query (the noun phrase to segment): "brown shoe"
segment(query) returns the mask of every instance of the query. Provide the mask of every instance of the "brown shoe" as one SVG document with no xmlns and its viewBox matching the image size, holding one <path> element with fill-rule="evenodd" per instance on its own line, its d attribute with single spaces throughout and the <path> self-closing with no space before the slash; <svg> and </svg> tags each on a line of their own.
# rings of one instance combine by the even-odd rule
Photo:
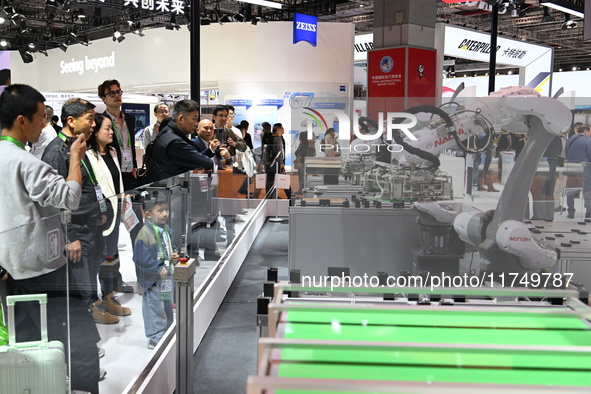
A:
<svg viewBox="0 0 591 394">
<path fill-rule="evenodd" d="M 131 311 L 129 308 L 123 307 L 115 297 L 113 293 L 109 293 L 103 300 L 103 304 L 107 312 L 113 315 L 118 316 L 127 316 L 131 315 Z"/>
<path fill-rule="evenodd" d="M 101 324 L 115 324 L 119 322 L 119 318 L 106 311 L 105 307 L 102 302 L 99 300 L 91 305 L 92 315 L 95 322 Z"/>
</svg>

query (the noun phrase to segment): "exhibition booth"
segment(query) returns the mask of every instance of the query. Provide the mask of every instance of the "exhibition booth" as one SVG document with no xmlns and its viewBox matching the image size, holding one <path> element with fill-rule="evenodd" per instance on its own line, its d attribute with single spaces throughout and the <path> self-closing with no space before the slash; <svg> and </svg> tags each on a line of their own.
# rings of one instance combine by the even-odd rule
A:
<svg viewBox="0 0 591 394">
<path fill-rule="evenodd" d="M 355 41 L 353 24 L 319 23 L 316 47 L 304 42 L 292 43 L 292 23 L 208 25 L 201 28 L 201 91 L 217 94 L 207 105 L 219 101 L 236 107 L 236 121 L 249 120 L 255 148 L 259 146 L 262 122 L 282 122 L 287 133 L 285 159 L 292 173 L 274 177 L 282 199 L 272 199 L 264 181 L 226 168 L 215 174 L 194 171 L 146 185 L 123 199 L 128 209 L 121 225 L 119 263 L 124 280 L 134 284 L 134 293 L 121 295 L 118 300 L 133 311 L 115 324 L 98 326 L 108 378 L 99 384 L 103 393 L 173 393 L 206 332 L 253 243 L 268 217 L 289 217 L 288 266 L 292 283 L 300 285 L 302 277 L 371 276 L 480 275 L 503 272 L 526 274 L 545 272 L 553 279 L 569 276 L 589 289 L 591 285 L 589 262 L 589 169 L 583 163 L 555 162 L 544 152 L 552 140 L 568 130 L 577 104 L 570 95 L 560 100 L 549 97 L 560 84 L 573 84 L 556 76 L 550 81 L 552 50 L 540 46 L 500 39 L 506 63 L 522 68 L 520 75 L 499 77 L 497 86 L 530 85 L 530 89 L 508 89 L 489 97 L 470 87 L 452 102 L 444 92 L 440 107 L 425 106 L 407 113 L 383 114 L 384 121 L 372 125 L 354 104 L 354 47 L 370 45 Z M 456 289 L 408 289 L 359 291 L 373 294 L 368 307 L 356 305 L 358 295 L 348 282 L 339 292 L 322 286 L 286 288 L 281 284 L 275 294 L 265 297 L 269 305 L 269 340 L 261 341 L 259 377 L 250 380 L 249 393 L 271 390 L 326 391 L 335 387 L 350 391 L 391 390 L 392 383 L 372 373 L 374 355 L 388 365 L 376 343 L 397 351 L 414 346 L 431 351 L 432 341 L 416 346 L 420 339 L 445 337 L 433 326 L 425 338 L 410 336 L 403 341 L 391 333 L 381 337 L 379 326 L 394 326 L 390 313 L 413 316 L 405 330 L 414 325 L 446 323 L 447 314 L 463 323 L 453 327 L 453 339 L 439 345 L 441 364 L 462 371 L 462 362 L 451 358 L 467 356 L 471 370 L 476 370 L 488 351 L 498 355 L 498 363 L 486 361 L 486 370 L 503 370 L 499 382 L 475 375 L 431 378 L 413 368 L 428 368 L 430 354 L 396 356 L 391 379 L 409 390 L 415 381 L 423 389 L 438 393 L 441 381 L 449 392 L 511 388 L 518 377 L 504 357 L 520 359 L 518 370 L 542 368 L 536 357 L 542 351 L 549 359 L 560 352 L 570 367 L 579 354 L 586 354 L 588 329 L 580 328 L 590 312 L 575 299 L 583 298 L 578 292 L 561 289 L 554 292 L 468 291 L 463 295 L 487 300 L 486 310 L 472 310 L 483 322 L 474 328 L 462 312 L 433 309 L 462 303 Z M 189 32 L 155 28 L 116 44 L 109 39 L 95 41 L 90 47 L 74 46 L 23 65 L 16 55 L 11 60 L 14 83 L 23 82 L 42 90 L 57 113 L 66 99 L 77 96 L 101 104 L 95 90 L 100 81 L 115 78 L 121 82 L 126 110 L 145 123 L 137 125 L 136 145 L 141 147 L 141 127 L 152 121 L 153 106 L 166 94 L 188 95 L 189 65 Z M 146 202 L 165 196 L 170 211 L 167 222 L 175 250 L 188 258 L 169 271 L 167 292 L 168 328 L 154 348 L 149 350 L 141 284 L 135 282 L 137 256 L 127 232 L 146 218 Z M 472 179 L 465 179 L 464 157 L 492 155 L 493 135 L 503 129 L 528 136 L 516 161 L 514 148 L 506 153 L 511 159 L 500 169 L 495 161 Z M 61 215 L 0 233 L 0 239 L 26 238 L 33 228 L 47 227 L 47 246 L 42 252 L 49 261 L 62 259 L 68 225 Z M 440 27 L 440 57 L 485 51 L 479 43 L 490 39 L 481 33 L 444 25 Z M 589 389 L 591 382 L 579 370 L 572 383 L 568 383 L 570 368 L 539 382 L 530 376 L 525 389 L 574 386 Z M 314 381 L 315 362 L 308 355 L 317 354 L 337 364 L 369 363 L 348 377 L 345 369 L 329 370 L 332 381 Z M 559 328 L 560 333 L 542 334 L 522 344 L 528 330 L 512 344 L 494 332 L 497 316 L 511 331 Z M 552 316 L 566 317 L 564 325 L 542 314 L 554 298 L 567 299 Z M 301 295 L 321 298 L 311 307 L 283 301 Z M 112 279 L 113 261 L 101 262 L 101 280 Z M 477 182 L 488 187 L 464 197 L 465 182 Z M 496 339 L 483 343 L 475 332 L 485 326 Z M 544 323 L 522 321 L 517 314 L 530 313 Z M 443 85 L 455 90 L 462 78 L 444 79 Z M 483 138 L 483 146 L 468 146 L 468 137 Z M 536 303 L 533 312 L 521 305 L 528 296 Z M 301 370 L 278 367 L 278 362 L 300 364 Z M 412 363 L 413 377 L 404 377 L 404 363 Z M 237 193 L 243 182 L 247 183 L 249 199 Z M 265 160 L 266 151 L 255 149 L 255 159 Z M 306 151 L 296 169 L 295 152 Z M 356 312 L 379 317 L 369 323 Z M 75 337 L 69 353 L 80 351 Z M 514 309 L 500 305 L 508 296 Z M 71 335 L 82 334 L 71 322 Z M 471 331 L 462 343 L 462 330 Z M 479 79 L 464 78 L 467 85 Z M 364 381 L 356 387 L 350 380 Z M 396 121 L 404 115 L 407 123 Z"/>
</svg>

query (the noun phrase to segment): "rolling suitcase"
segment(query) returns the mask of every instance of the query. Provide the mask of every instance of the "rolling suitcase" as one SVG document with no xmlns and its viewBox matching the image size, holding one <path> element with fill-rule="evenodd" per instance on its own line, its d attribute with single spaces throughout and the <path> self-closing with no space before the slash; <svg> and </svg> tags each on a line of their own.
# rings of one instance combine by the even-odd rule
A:
<svg viewBox="0 0 591 394">
<path fill-rule="evenodd" d="M 8 328 L 9 336 L 8 345 L 0 347 L 0 393 L 5 394 L 67 394 L 67 371 L 63 344 L 58 341 L 48 341 L 47 324 L 47 296 L 43 293 L 33 295 L 7 296 L 7 303 Z M 15 302 L 36 301 L 40 302 L 41 318 L 41 341 L 16 343 L 14 311 Z"/>
</svg>

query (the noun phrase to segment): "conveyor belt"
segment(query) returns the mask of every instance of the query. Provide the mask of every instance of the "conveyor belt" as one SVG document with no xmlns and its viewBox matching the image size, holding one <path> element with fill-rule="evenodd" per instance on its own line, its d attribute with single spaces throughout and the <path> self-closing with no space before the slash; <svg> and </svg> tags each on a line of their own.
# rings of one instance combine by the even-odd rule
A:
<svg viewBox="0 0 591 394">
<path fill-rule="evenodd" d="M 429 382 L 477 383 L 558 386 L 589 386 L 591 391 L 591 352 L 525 352 L 521 350 L 508 350 L 502 353 L 484 350 L 435 349 L 428 347 L 390 350 L 306 348 L 282 348 L 276 366 L 277 376 L 282 377 Z M 325 313 L 310 311 L 289 311 L 279 331 L 287 339 L 295 339 L 402 342 L 454 344 L 541 346 L 564 346 L 568 347 L 591 346 L 591 327 L 577 317 L 559 318 L 544 314 L 522 315 L 495 311 L 489 315 L 481 313 L 476 314 L 460 311 L 441 313 L 416 310 L 394 310 L 382 314 L 352 313 Z M 294 394 L 294 390 L 279 390 L 278 394 Z"/>
</svg>

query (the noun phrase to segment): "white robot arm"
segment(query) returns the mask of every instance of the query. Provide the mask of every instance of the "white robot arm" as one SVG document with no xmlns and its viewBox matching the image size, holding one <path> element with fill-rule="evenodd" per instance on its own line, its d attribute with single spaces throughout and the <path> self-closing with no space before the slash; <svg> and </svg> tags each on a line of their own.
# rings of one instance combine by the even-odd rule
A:
<svg viewBox="0 0 591 394">
<path fill-rule="evenodd" d="M 416 133 L 419 141 L 410 141 L 409 144 L 437 155 L 443 151 L 456 146 L 458 142 L 481 132 L 483 119 L 495 127 L 505 127 L 515 132 L 527 134 L 528 140 L 515 165 L 500 197 L 496 210 L 483 213 L 461 213 L 454 219 L 454 227 L 462 240 L 478 248 L 482 257 L 489 263 L 488 271 L 513 272 L 535 270 L 552 267 L 557 261 L 557 252 L 548 248 L 543 241 L 531 236 L 528 228 L 522 222 L 528 195 L 540 158 L 553 138 L 569 128 L 571 120 L 571 112 L 564 104 L 552 98 L 540 96 L 533 88 L 513 87 L 500 90 L 478 100 L 467 108 L 451 116 L 457 136 L 452 136 L 449 125 L 440 125 L 436 128 L 422 130 Z M 422 163 L 422 159 L 415 158 L 405 152 L 396 157 L 401 161 Z"/>
</svg>

